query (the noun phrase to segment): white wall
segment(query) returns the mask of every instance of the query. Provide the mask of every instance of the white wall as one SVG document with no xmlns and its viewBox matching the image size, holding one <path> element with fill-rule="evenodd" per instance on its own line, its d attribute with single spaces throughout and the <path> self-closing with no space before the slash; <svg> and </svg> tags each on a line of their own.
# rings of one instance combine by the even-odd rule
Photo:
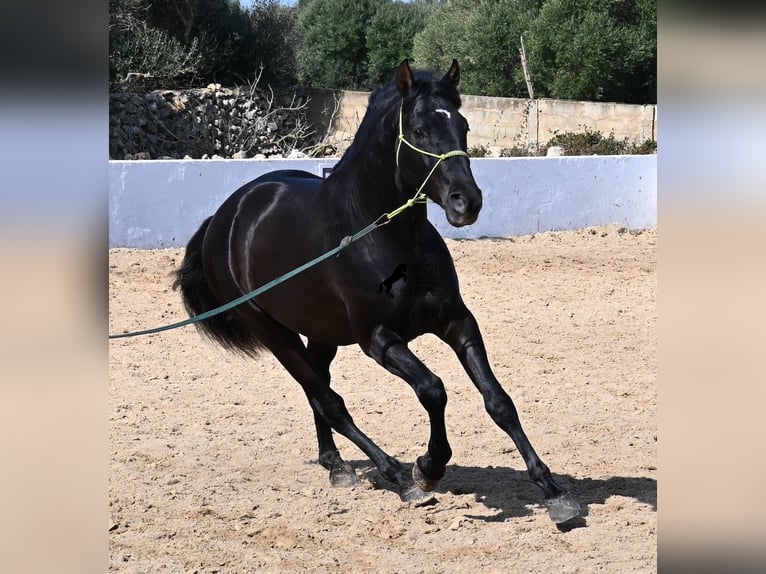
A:
<svg viewBox="0 0 766 574">
<path fill-rule="evenodd" d="M 507 237 L 551 230 L 577 229 L 589 226 L 617 223 L 633 230 L 657 225 L 657 156 L 593 156 L 588 157 L 533 158 L 489 158 L 471 160 L 473 172 L 484 195 L 484 206 L 477 222 L 470 227 L 454 228 L 448 224 L 440 207 L 432 204 L 428 206 L 428 216 L 443 236 L 454 238 Z M 214 212 L 223 200 L 243 184 L 264 173 L 278 169 L 300 169 L 321 175 L 324 168 L 331 168 L 337 160 L 296 160 L 277 159 L 273 160 L 195 160 L 109 161 L 109 247 L 159 248 L 184 245 L 203 220 Z"/>
<path fill-rule="evenodd" d="M 657 171 L 656 156 L 588 156 L 584 157 L 475 159 L 471 162 L 475 178 L 483 192 L 484 206 L 477 222 L 470 227 L 454 228 L 449 225 L 440 208 L 435 205 L 429 205 L 429 218 L 444 236 L 453 238 L 508 237 L 552 230 L 580 229 L 588 226 L 618 223 L 630 229 L 641 229 L 657 226 Z"/>
</svg>

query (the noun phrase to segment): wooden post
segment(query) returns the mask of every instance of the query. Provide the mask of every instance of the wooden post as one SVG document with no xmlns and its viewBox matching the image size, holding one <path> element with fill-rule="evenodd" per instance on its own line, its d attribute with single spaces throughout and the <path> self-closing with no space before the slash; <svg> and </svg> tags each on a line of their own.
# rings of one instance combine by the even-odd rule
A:
<svg viewBox="0 0 766 574">
<path fill-rule="evenodd" d="M 534 93 L 532 84 L 530 76 L 527 65 L 525 48 L 523 38 L 523 36 L 520 37 L 521 43 L 520 54 L 522 67 L 530 99 L 534 100 Z"/>
</svg>

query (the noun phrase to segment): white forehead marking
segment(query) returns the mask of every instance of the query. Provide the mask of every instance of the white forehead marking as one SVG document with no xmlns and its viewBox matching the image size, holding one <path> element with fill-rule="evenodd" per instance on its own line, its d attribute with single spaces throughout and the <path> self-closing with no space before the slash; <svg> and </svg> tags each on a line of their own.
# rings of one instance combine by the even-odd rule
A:
<svg viewBox="0 0 766 574">
<path fill-rule="evenodd" d="M 442 109 L 436 109 L 435 112 L 438 113 L 442 114 L 446 116 L 448 120 L 451 119 L 451 114 L 449 111 Z"/>
</svg>

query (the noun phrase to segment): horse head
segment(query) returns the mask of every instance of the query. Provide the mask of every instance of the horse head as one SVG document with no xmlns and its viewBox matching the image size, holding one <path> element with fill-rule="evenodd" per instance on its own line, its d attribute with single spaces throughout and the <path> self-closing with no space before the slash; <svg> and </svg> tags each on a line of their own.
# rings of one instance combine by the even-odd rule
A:
<svg viewBox="0 0 766 574">
<path fill-rule="evenodd" d="M 454 59 L 448 72 L 440 79 L 413 74 L 407 60 L 403 60 L 397 71 L 395 82 L 402 99 L 399 108 L 399 136 L 396 143 L 396 158 L 400 185 L 420 189 L 425 195 L 443 208 L 450 224 L 459 227 L 475 223 L 482 205 L 482 194 L 473 177 L 467 152 L 467 140 L 468 122 L 459 112 L 461 102 L 459 90 L 460 72 L 458 62 Z"/>
</svg>

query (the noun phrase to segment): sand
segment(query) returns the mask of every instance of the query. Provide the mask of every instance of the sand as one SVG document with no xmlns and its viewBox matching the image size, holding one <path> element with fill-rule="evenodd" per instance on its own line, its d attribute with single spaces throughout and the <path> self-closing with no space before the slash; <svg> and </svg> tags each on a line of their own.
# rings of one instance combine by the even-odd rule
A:
<svg viewBox="0 0 766 574">
<path fill-rule="evenodd" d="M 192 327 L 110 343 L 110 570 L 127 573 L 358 572 L 408 573 L 539 572 L 656 572 L 657 456 L 656 230 L 633 232 L 609 226 L 497 240 L 448 241 L 461 281 L 462 296 L 479 320 L 496 375 L 514 400 L 529 438 L 556 478 L 583 504 L 584 519 L 561 531 L 548 518 L 539 489 L 528 480 L 524 464 L 510 439 L 490 421 L 479 395 L 448 347 L 430 335 L 413 342 L 411 348 L 443 380 L 449 395 L 446 417 L 453 455 L 431 506 L 404 505 L 355 446 L 340 436 L 337 445 L 364 479 L 353 489 L 331 488 L 326 471 L 318 464 L 312 415 L 301 389 L 269 354 L 253 361 L 226 352 L 201 337 Z M 386 451 L 408 464 L 424 451 L 428 436 L 427 416 L 408 386 L 372 362 L 356 347 L 342 348 L 332 366 L 333 381 L 358 425 Z M 109 255 L 110 333 L 152 327 L 186 318 L 178 293 L 170 290 L 171 275 L 184 250 L 112 249 Z"/>
</svg>

